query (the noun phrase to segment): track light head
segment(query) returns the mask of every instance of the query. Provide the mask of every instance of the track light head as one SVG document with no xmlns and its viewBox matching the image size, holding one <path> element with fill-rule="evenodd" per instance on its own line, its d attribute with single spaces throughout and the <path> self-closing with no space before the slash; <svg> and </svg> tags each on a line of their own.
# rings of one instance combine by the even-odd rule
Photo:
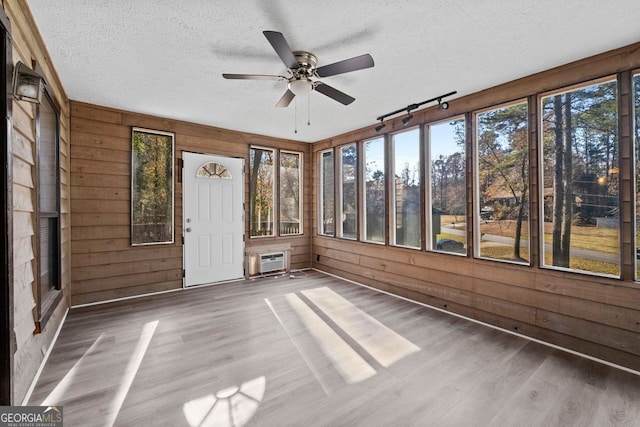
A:
<svg viewBox="0 0 640 427">
<path fill-rule="evenodd" d="M 375 128 L 376 132 L 380 132 L 386 125 L 386 123 L 385 125 L 382 118 L 380 121 L 380 125 L 376 126 Z"/>
<path fill-rule="evenodd" d="M 402 120 L 403 126 L 405 126 L 412 120 L 413 116 L 412 114 L 408 114 L 408 116 L 403 118 Z"/>
<path fill-rule="evenodd" d="M 448 102 L 441 102 L 441 99 L 439 99 L 438 102 L 438 110 L 443 111 L 448 109 L 449 107 L 449 106 Z"/>
</svg>

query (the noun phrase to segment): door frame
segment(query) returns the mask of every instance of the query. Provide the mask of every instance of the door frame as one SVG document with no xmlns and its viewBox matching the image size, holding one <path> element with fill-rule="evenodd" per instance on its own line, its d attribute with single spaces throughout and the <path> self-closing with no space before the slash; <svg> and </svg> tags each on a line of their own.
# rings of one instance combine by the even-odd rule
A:
<svg viewBox="0 0 640 427">
<path fill-rule="evenodd" d="M 3 173 L 1 188 L 2 207 L 0 231 L 5 236 L 4 243 L 0 244 L 0 387 L 0 405 L 11 405 L 13 389 L 12 384 L 12 374 L 13 358 L 15 347 L 12 337 L 13 327 L 13 235 L 12 172 L 12 73 L 13 67 L 11 29 L 9 20 L 4 10 L 0 8 L 0 27 L 2 38 L 2 47 L 0 55 L 0 73 L 4 73 L 5 81 L 0 92 L 3 100 L 0 108 L 4 117 L 0 126 L 0 132 L 2 133 L 3 147 L 0 151 L 0 162 Z"/>
<path fill-rule="evenodd" d="M 246 227 L 245 204 L 246 178 L 245 174 L 246 164 L 246 160 L 244 157 L 230 156 L 219 154 L 204 152 L 200 152 L 185 150 L 181 150 L 180 167 L 180 171 L 179 175 L 182 186 L 182 220 L 181 225 L 182 229 L 183 265 L 182 283 L 183 289 L 195 288 L 205 286 L 209 286 L 238 281 L 246 280 L 247 276 L 246 249 Z M 242 161 L 242 193 L 241 198 L 243 221 L 242 237 L 243 269 L 243 276 L 236 279 L 232 279 L 196 285 L 186 285 L 186 260 L 185 227 L 185 211 L 188 205 L 185 201 L 184 180 L 185 175 L 184 158 L 185 153 L 233 159 Z"/>
</svg>

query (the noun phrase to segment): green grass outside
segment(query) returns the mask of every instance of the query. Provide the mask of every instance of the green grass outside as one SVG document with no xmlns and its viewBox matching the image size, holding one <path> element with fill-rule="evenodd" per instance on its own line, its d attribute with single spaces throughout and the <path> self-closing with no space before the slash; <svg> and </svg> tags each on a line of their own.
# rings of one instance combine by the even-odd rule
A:
<svg viewBox="0 0 640 427">
<path fill-rule="evenodd" d="M 571 247 L 589 250 L 597 252 L 619 254 L 619 233 L 617 229 L 577 226 L 573 225 L 571 235 Z M 601 261 L 595 261 L 571 256 L 570 263 L 570 269 L 603 274 L 620 275 L 619 265 Z M 527 262 L 531 256 L 528 248 L 521 248 L 521 256 L 524 260 L 517 260 L 513 258 L 513 247 L 504 245 L 482 247 L 482 257 L 521 262 Z M 489 221 L 480 225 L 481 233 L 493 234 L 508 237 L 515 237 L 515 221 Z M 452 216 L 442 216 L 442 224 L 455 224 L 455 230 L 465 230 L 465 224 L 460 221 L 460 217 L 456 218 Z M 446 238 L 459 241 L 464 243 L 464 236 L 445 233 L 437 234 L 438 239 Z M 545 223 L 545 243 L 552 243 L 552 223 Z M 545 265 L 552 265 L 552 255 L 550 251 L 545 256 Z M 528 240 L 528 222 L 523 227 L 523 240 Z"/>
<path fill-rule="evenodd" d="M 571 247 L 576 248 L 591 250 L 598 252 L 609 253 L 615 254 L 619 253 L 619 231 L 615 229 L 592 227 L 586 227 L 573 225 L 571 229 Z M 480 224 L 480 229 L 481 233 L 491 234 L 514 238 L 515 236 L 516 225 L 515 221 L 490 221 Z M 442 225 L 448 225 L 455 224 L 455 228 L 459 230 L 465 230 L 465 223 L 459 222 L 464 218 L 447 215 L 442 217 Z M 552 223 L 545 223 L 545 243 L 552 243 Z M 525 221 L 522 228 L 522 240 L 529 240 L 529 224 Z M 446 237 L 456 240 L 460 240 L 460 236 Z"/>
<path fill-rule="evenodd" d="M 579 270 L 596 273 L 616 275 L 616 276 L 620 274 L 619 265 L 600 261 L 596 261 L 575 257 L 570 257 L 570 269 Z M 513 260 L 513 251 L 512 247 L 506 246 L 496 246 L 492 247 L 482 248 L 482 257 L 504 260 Z M 529 259 L 529 250 L 526 248 L 521 248 L 521 256 L 526 259 Z M 550 253 L 545 258 L 545 264 L 550 266 L 552 263 L 552 258 Z"/>
</svg>

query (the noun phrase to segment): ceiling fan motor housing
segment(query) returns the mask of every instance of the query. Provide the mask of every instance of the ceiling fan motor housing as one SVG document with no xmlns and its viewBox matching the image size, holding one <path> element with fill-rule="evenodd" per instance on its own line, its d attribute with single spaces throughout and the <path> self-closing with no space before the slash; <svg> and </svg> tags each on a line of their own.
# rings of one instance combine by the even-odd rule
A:
<svg viewBox="0 0 640 427">
<path fill-rule="evenodd" d="M 313 76 L 316 68 L 317 62 L 317 57 L 311 53 L 304 51 L 294 51 L 293 53 L 295 58 L 299 65 L 298 69 L 292 69 L 295 78 L 308 78 Z"/>
</svg>

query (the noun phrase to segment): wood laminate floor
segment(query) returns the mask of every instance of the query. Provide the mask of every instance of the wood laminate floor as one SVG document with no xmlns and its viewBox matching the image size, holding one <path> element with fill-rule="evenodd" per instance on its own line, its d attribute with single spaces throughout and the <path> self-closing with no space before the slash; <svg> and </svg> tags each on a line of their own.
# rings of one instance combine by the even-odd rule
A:
<svg viewBox="0 0 640 427">
<path fill-rule="evenodd" d="M 28 404 L 63 405 L 65 426 L 346 426 L 640 426 L 640 376 L 611 367 L 413 303 L 309 270 L 291 277 L 263 278 L 200 288 L 71 310 Z"/>
</svg>

